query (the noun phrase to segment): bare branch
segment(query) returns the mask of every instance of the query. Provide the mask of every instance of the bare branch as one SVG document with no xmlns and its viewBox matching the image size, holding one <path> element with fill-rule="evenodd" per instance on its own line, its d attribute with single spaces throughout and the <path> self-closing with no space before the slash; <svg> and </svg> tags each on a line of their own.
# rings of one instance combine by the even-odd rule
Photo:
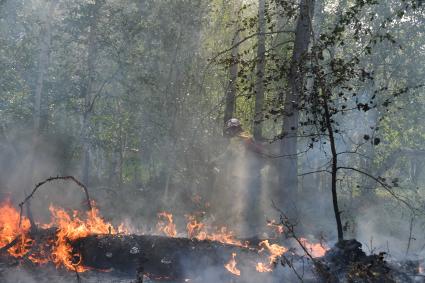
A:
<svg viewBox="0 0 425 283">
<path fill-rule="evenodd" d="M 383 181 L 380 179 L 364 171 L 352 167 L 340 166 L 341 167 L 337 167 L 337 170 L 341 169 L 354 171 L 364 175 L 370 178 L 379 184 L 392 196 L 397 200 L 406 205 L 409 209 L 413 211 L 417 211 L 417 209 L 412 206 L 407 200 L 398 195 L 393 191 L 391 190 L 391 186 L 387 184 Z"/>
<path fill-rule="evenodd" d="M 71 180 L 84 190 L 86 198 L 88 211 L 92 211 L 92 207 L 87 187 L 74 177 L 72 176 L 59 176 L 55 177 L 50 177 L 41 182 L 37 184 L 30 194 L 19 204 L 20 209 L 20 213 L 19 226 L 21 226 L 21 220 L 23 211 L 23 207 L 25 203 L 29 201 L 34 195 L 38 189 L 39 188 L 45 184 L 52 181 L 57 180 Z"/>
<path fill-rule="evenodd" d="M 251 34 L 234 44 L 230 47 L 220 52 L 210 59 L 210 62 L 214 62 L 217 58 L 226 53 L 230 51 L 234 48 L 238 46 L 244 42 L 256 36 L 261 35 L 267 35 L 283 33 L 292 33 L 295 31 L 291 30 L 281 30 L 277 31 L 260 33 L 255 33 Z"/>
<path fill-rule="evenodd" d="M 330 173 L 333 173 L 327 170 L 315 170 L 317 171 L 305 172 L 307 173 L 298 174 L 299 177 L 308 175 L 318 173 L 324 172 L 332 174 Z"/>
</svg>

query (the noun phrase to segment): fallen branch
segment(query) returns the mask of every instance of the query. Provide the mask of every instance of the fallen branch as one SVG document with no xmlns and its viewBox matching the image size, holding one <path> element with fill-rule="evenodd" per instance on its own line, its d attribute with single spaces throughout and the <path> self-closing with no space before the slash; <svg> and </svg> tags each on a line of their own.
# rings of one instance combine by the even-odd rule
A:
<svg viewBox="0 0 425 283">
<path fill-rule="evenodd" d="M 4 247 L 0 248 L 0 253 L 7 252 L 7 250 L 16 245 L 20 239 L 20 236 L 17 236 L 15 239 L 6 245 Z"/>
<path fill-rule="evenodd" d="M 51 182 L 55 180 L 63 180 L 72 181 L 75 183 L 84 190 L 86 198 L 88 210 L 92 212 L 92 207 L 87 187 L 74 177 L 72 176 L 57 176 L 55 177 L 50 177 L 41 182 L 37 184 L 30 194 L 19 204 L 20 209 L 19 226 L 20 227 L 21 227 L 21 223 L 23 211 L 23 207 L 25 203 L 29 201 L 34 195 L 39 188 L 45 184 Z"/>
</svg>

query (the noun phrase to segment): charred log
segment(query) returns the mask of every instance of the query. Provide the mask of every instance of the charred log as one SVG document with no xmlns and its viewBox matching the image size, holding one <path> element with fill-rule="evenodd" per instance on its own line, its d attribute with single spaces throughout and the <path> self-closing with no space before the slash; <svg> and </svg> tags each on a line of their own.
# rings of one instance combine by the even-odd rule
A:
<svg viewBox="0 0 425 283">
<path fill-rule="evenodd" d="M 237 268 L 240 269 L 242 274 L 244 269 L 252 271 L 259 259 L 258 251 L 247 248 L 224 244 L 217 242 L 205 240 L 201 241 L 195 239 L 179 238 L 172 238 L 160 236 L 137 235 L 95 235 L 82 238 L 73 243 L 74 250 L 80 254 L 83 266 L 99 269 L 113 269 L 131 273 L 143 269 L 143 272 L 153 278 L 163 278 L 178 279 L 202 277 L 206 270 L 210 269 L 223 274 L 223 276 L 228 276 L 232 274 L 223 267 L 231 259 L 232 253 L 237 253 Z"/>
</svg>

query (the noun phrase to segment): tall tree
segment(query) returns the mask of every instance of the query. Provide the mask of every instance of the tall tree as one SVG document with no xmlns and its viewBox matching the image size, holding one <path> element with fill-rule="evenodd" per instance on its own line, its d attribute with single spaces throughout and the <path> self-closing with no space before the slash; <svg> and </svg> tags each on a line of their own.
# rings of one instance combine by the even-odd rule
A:
<svg viewBox="0 0 425 283">
<path fill-rule="evenodd" d="M 87 186 L 89 186 L 90 165 L 90 149 L 91 145 L 90 136 L 90 125 L 93 107 L 96 97 L 94 91 L 96 76 L 96 71 L 95 66 L 97 55 L 97 45 L 96 43 L 98 19 L 103 0 L 96 0 L 91 4 L 89 4 L 88 19 L 87 51 L 87 57 L 86 61 L 87 67 L 87 72 L 84 86 L 82 92 L 82 96 L 84 99 L 82 118 L 82 136 L 83 156 L 82 160 L 83 162 L 81 175 L 83 183 Z"/>
<path fill-rule="evenodd" d="M 288 90 L 284 101 L 282 133 L 282 139 L 280 149 L 280 154 L 282 157 L 279 178 L 279 184 L 276 198 L 281 206 L 288 203 L 295 195 L 298 188 L 298 164 L 297 147 L 299 116 L 299 102 L 304 90 L 305 69 L 304 68 L 305 56 L 308 50 L 311 36 L 312 18 L 314 8 L 315 0 L 301 0 L 299 7 L 299 13 L 295 33 L 295 39 L 290 67 L 288 77 Z"/>
<path fill-rule="evenodd" d="M 238 66 L 238 62 L 239 58 L 238 54 L 239 50 L 239 45 L 235 43 L 239 42 L 239 30 L 237 30 L 234 37 L 232 41 L 232 45 L 233 47 L 231 51 L 231 61 L 229 69 L 229 81 L 225 97 L 224 121 L 224 124 L 233 117 L 235 108 L 236 94 L 237 86 Z"/>
<path fill-rule="evenodd" d="M 258 13 L 258 31 L 257 54 L 256 71 L 255 94 L 255 112 L 254 127 L 253 134 L 255 139 L 260 140 L 262 139 L 262 123 L 261 125 L 264 102 L 264 86 L 265 64 L 265 53 L 266 49 L 265 45 L 266 37 L 266 26 L 265 11 L 266 5 L 265 0 L 259 0 Z"/>
<path fill-rule="evenodd" d="M 28 187 L 33 183 L 34 172 L 37 150 L 40 143 L 40 134 L 41 129 L 40 122 L 42 114 L 41 108 L 42 94 L 44 90 L 44 84 L 49 64 L 49 56 L 51 47 L 52 27 L 52 22 L 57 3 L 57 0 L 52 0 L 47 2 L 48 8 L 40 29 L 40 37 L 38 63 L 36 85 L 35 83 L 34 97 L 33 120 L 33 139 L 32 144 L 33 148 L 31 154 L 31 164 L 29 169 L 30 171 L 28 175 L 29 181 Z"/>
</svg>

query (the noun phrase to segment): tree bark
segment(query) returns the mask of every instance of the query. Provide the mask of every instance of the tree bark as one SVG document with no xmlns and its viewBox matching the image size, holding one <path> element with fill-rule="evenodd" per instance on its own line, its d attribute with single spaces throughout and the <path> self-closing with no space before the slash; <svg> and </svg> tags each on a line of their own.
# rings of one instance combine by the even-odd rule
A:
<svg viewBox="0 0 425 283">
<path fill-rule="evenodd" d="M 97 55 L 96 42 L 97 23 L 99 11 L 101 4 L 99 0 L 96 0 L 90 9 L 90 16 L 88 39 L 87 46 L 88 50 L 87 59 L 87 78 L 83 92 L 84 102 L 82 129 L 83 159 L 82 157 L 83 164 L 82 167 L 82 182 L 87 186 L 89 186 L 90 165 L 90 148 L 91 144 L 90 137 L 90 123 L 93 105 L 93 92 L 95 80 L 95 63 Z"/>
<path fill-rule="evenodd" d="M 80 253 L 83 266 L 99 269 L 114 269 L 133 274 L 142 265 L 144 273 L 153 278 L 161 278 L 176 279 L 195 278 L 207 274 L 206 268 L 215 273 L 220 273 L 225 276 L 232 276 L 224 267 L 232 257 L 232 253 L 237 253 L 237 269 L 255 271 L 256 263 L 262 261 L 261 257 L 256 250 L 221 243 L 207 240 L 200 241 L 195 239 L 181 238 L 173 238 L 161 236 L 140 235 L 93 235 L 78 240 L 73 243 L 74 251 Z M 263 260 L 267 257 L 265 253 Z"/>
<path fill-rule="evenodd" d="M 331 174 L 331 188 L 333 205 L 334 213 L 336 221 L 337 229 L 338 241 L 343 241 L 343 231 L 341 217 L 341 213 L 338 206 L 337 189 L 338 155 L 336 149 L 335 141 L 334 132 L 332 125 L 328 102 L 327 98 L 330 97 L 331 93 L 325 90 L 323 105 L 324 109 L 325 120 L 325 124 L 327 129 L 332 157 Z"/>
<path fill-rule="evenodd" d="M 32 144 L 32 151 L 30 154 L 30 164 L 27 175 L 25 178 L 25 186 L 30 187 L 34 182 L 34 178 L 36 165 L 37 154 L 41 136 L 41 128 L 40 124 L 41 118 L 41 104 L 44 82 L 49 64 L 49 56 L 51 44 L 51 38 L 52 30 L 51 32 L 53 14 L 57 4 L 57 0 L 48 1 L 48 10 L 45 16 L 45 20 L 42 24 L 40 31 L 40 49 L 37 73 L 37 77 L 34 94 L 33 121 Z M 30 210 L 29 205 L 26 209 Z"/>
<path fill-rule="evenodd" d="M 255 111 L 254 126 L 253 134 L 255 139 L 260 140 L 262 139 L 262 117 L 264 102 L 264 85 L 265 63 L 265 32 L 266 28 L 265 17 L 265 0 L 259 0 L 258 17 L 258 31 L 257 62 L 256 71 L 255 94 Z"/>
<path fill-rule="evenodd" d="M 239 58 L 238 53 L 239 49 L 239 45 L 236 45 L 231 52 L 231 57 L 232 61 L 229 70 L 229 82 L 225 96 L 224 124 L 230 119 L 232 118 L 235 110 L 236 95 L 237 85 L 236 85 L 238 73 L 238 60 Z M 239 30 L 237 30 L 234 37 L 232 41 L 232 46 L 239 41 Z"/>
<path fill-rule="evenodd" d="M 43 90 L 44 80 L 47 70 L 49 63 L 49 54 L 51 43 L 51 23 L 53 15 L 57 2 L 58 1 L 54 0 L 49 2 L 47 15 L 40 32 L 41 37 L 40 48 L 40 52 L 39 56 L 37 81 L 36 86 L 34 98 L 34 111 L 33 115 L 34 125 L 34 131 L 36 136 L 38 136 L 40 130 L 41 108 L 41 99 Z"/>
<path fill-rule="evenodd" d="M 288 76 L 288 80 L 289 90 L 286 95 L 284 103 L 284 107 L 282 133 L 282 139 L 280 149 L 280 153 L 282 157 L 280 170 L 278 191 L 275 196 L 279 206 L 283 208 L 291 203 L 294 199 L 298 186 L 298 172 L 297 168 L 298 164 L 297 151 L 297 139 L 299 116 L 299 112 L 298 105 L 303 92 L 305 73 L 303 69 L 304 56 L 307 52 L 311 36 L 311 20 L 314 9 L 314 0 L 301 0 L 300 6 L 300 10 L 296 28 L 295 40 L 290 69 Z"/>
</svg>

